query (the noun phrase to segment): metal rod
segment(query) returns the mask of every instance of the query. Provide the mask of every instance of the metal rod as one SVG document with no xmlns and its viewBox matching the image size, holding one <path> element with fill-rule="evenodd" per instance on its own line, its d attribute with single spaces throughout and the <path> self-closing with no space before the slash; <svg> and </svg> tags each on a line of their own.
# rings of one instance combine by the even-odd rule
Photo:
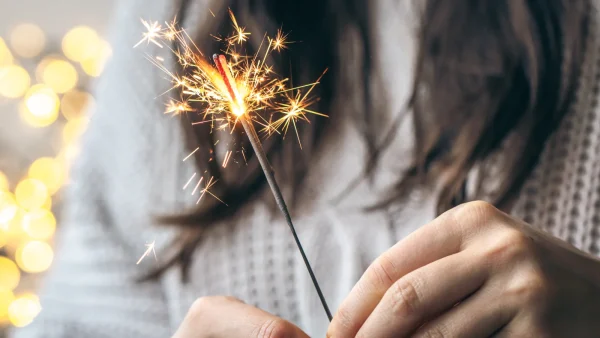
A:
<svg viewBox="0 0 600 338">
<path fill-rule="evenodd" d="M 263 170 L 278 207 L 282 213 L 291 231 L 295 242 L 304 262 L 316 291 L 328 318 L 330 322 L 333 319 L 327 303 L 317 280 L 299 239 L 286 204 L 281 192 L 278 184 L 275 179 L 273 170 L 268 160 L 258 136 L 253 125 L 249 122 L 245 115 L 240 118 L 243 127 L 247 134 L 251 144 Z"/>
</svg>

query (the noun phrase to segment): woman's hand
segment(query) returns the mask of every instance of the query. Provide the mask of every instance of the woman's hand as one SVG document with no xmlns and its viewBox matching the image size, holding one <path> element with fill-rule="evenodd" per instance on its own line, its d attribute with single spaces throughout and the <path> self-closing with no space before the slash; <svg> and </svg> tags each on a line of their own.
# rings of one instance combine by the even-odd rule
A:
<svg viewBox="0 0 600 338">
<path fill-rule="evenodd" d="M 228 338 L 233 337 L 256 338 L 309 338 L 299 328 L 286 321 L 261 310 L 246 304 L 235 298 L 217 296 L 215 297 L 204 297 L 195 301 L 173 338 Z"/>
<path fill-rule="evenodd" d="M 600 333 L 600 261 L 575 249 L 567 244 L 536 230 L 483 202 L 472 202 L 457 207 L 445 213 L 384 253 L 370 266 L 338 310 L 328 330 L 328 337 L 342 338 L 353 337 L 485 337 L 489 336 L 516 337 L 597 337 Z"/>
</svg>

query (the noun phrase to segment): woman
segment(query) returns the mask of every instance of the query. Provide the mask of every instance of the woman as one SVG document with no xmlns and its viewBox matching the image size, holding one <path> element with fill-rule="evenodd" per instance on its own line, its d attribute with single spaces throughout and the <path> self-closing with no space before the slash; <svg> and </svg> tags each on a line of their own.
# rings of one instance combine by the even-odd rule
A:
<svg viewBox="0 0 600 338">
<path fill-rule="evenodd" d="M 600 41 L 596 0 L 432 1 L 412 3 L 392 0 L 310 1 L 280 0 L 166 1 L 132 1 L 120 12 L 114 42 L 114 57 L 97 89 L 99 103 L 75 167 L 55 267 L 45 283 L 42 314 L 16 337 L 301 337 L 312 336 L 351 337 L 441 336 L 594 337 L 600 332 L 600 261 L 587 253 L 599 254 L 600 204 L 600 110 L 598 100 Z M 154 98 L 170 86 L 161 72 L 143 59 L 145 52 L 161 56 L 176 70 L 168 49 L 132 50 L 141 32 L 138 17 L 163 22 L 176 17 L 205 51 L 219 50 L 207 34 L 230 29 L 225 6 L 231 6 L 241 24 L 254 33 L 248 43 L 256 48 L 265 30 L 272 34 L 280 27 L 289 32 L 290 50 L 274 61 L 279 73 L 300 83 L 314 80 L 326 68 L 331 69 L 317 88 L 321 99 L 314 109 L 330 114 L 330 119 L 316 117 L 298 127 L 302 152 L 294 137 L 268 139 L 265 145 L 293 209 L 296 226 L 330 307 L 337 311 L 329 324 L 283 220 L 276 212 L 255 158 L 248 154 L 248 164 L 220 167 L 224 154 L 206 125 L 191 127 L 188 119 L 162 115 L 164 100 Z M 198 196 L 180 189 L 194 173 L 220 179 L 212 192 L 229 206 L 207 196 L 197 205 Z M 159 261 L 134 265 L 146 242 L 154 242 Z M 236 128 L 233 143 L 249 149 L 243 134 Z M 199 145 L 194 161 L 181 160 Z"/>
</svg>

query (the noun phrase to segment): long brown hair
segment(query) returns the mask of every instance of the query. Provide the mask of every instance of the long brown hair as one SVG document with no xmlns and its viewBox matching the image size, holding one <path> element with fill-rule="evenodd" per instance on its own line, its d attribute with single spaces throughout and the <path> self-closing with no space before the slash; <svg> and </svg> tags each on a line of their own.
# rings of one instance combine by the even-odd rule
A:
<svg viewBox="0 0 600 338">
<path fill-rule="evenodd" d="M 464 190 L 469 172 L 501 147 L 511 147 L 502 162 L 499 186 L 493 202 L 501 208 L 511 202 L 536 163 L 546 141 L 568 110 L 574 97 L 584 53 L 589 4 L 587 0 L 428 0 L 419 3 L 418 51 L 412 94 L 407 106 L 413 116 L 415 136 L 414 161 L 408 172 L 400 173 L 397 184 L 383 200 L 381 206 L 403 198 L 410 190 L 424 186 L 427 181 L 441 185 L 437 208 L 440 213 L 466 200 Z M 273 34 L 280 26 L 290 33 L 290 40 L 300 42 L 293 46 L 293 51 L 271 60 L 279 74 L 302 82 L 314 80 L 327 67 L 330 71 L 317 88 L 320 99 L 317 110 L 331 114 L 330 107 L 339 87 L 349 85 L 342 62 L 347 52 L 339 43 L 349 30 L 357 33 L 361 51 L 353 55 L 361 67 L 352 71 L 363 85 L 361 90 L 362 106 L 356 117 L 371 155 L 365 169 L 366 175 L 374 171 L 380 153 L 386 146 L 386 138 L 378 138 L 373 112 L 374 92 L 367 84 L 373 82 L 369 0 L 230 0 L 229 5 L 243 24 L 251 30 Z M 189 120 L 183 120 L 191 150 L 199 146 L 197 166 L 219 179 L 218 193 L 228 204 L 203 204 L 188 214 L 165 218 L 165 222 L 181 226 L 180 249 L 162 268 L 149 277 L 156 276 L 172 265 L 182 264 L 185 280 L 193 251 L 202 239 L 203 231 L 213 224 L 231 216 L 263 190 L 265 182 L 256 159 L 249 155 L 248 166 L 222 168 L 208 158 L 217 156 L 210 131 L 206 125 L 190 126 Z M 327 131 L 329 119 L 311 118 L 311 123 L 299 125 L 299 134 L 304 147 L 301 151 L 293 139 L 270 138 L 264 145 L 282 181 L 288 182 L 288 190 L 297 193 L 308 170 L 308 160 L 318 149 L 322 135 Z M 232 136 L 244 146 L 246 140 L 237 129 Z M 219 18 L 226 26 L 226 15 L 220 14 Z M 184 0 L 180 17 L 186 15 Z M 250 40 L 250 48 L 261 42 Z"/>
</svg>

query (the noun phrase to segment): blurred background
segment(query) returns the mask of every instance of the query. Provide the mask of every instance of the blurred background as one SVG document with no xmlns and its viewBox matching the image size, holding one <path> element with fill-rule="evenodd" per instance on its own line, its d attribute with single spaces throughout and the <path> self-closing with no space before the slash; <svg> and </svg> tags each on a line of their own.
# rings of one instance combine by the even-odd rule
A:
<svg viewBox="0 0 600 338">
<path fill-rule="evenodd" d="M 96 78 L 102 73 L 103 66 L 112 53 L 106 38 L 107 29 L 115 0 L 0 0 L 0 338 L 5 336 L 9 326 L 27 326 L 41 310 L 36 294 L 40 278 L 52 263 L 54 254 L 53 239 L 56 227 L 60 225 L 61 191 L 69 182 L 68 168 L 71 160 L 77 153 L 77 141 L 94 109 L 94 98 L 90 91 Z"/>
</svg>

